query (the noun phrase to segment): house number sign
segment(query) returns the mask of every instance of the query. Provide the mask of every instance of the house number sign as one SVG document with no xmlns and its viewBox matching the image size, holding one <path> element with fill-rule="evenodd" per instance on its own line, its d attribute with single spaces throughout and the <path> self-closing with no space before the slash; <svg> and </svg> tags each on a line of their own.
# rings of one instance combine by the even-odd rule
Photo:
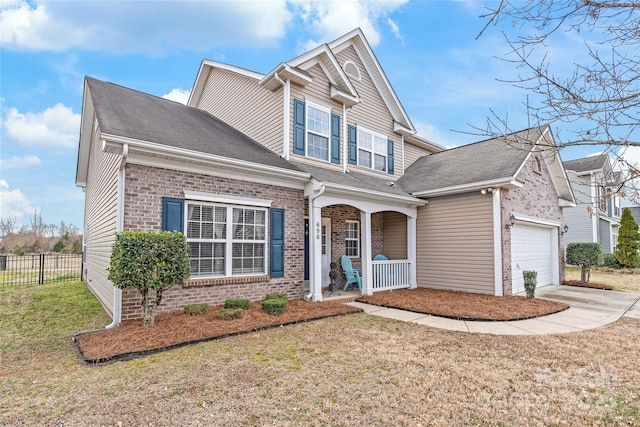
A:
<svg viewBox="0 0 640 427">
<path fill-rule="evenodd" d="M 315 235 L 317 240 L 320 240 L 321 236 L 321 225 L 320 221 L 316 221 L 315 226 Z"/>
</svg>

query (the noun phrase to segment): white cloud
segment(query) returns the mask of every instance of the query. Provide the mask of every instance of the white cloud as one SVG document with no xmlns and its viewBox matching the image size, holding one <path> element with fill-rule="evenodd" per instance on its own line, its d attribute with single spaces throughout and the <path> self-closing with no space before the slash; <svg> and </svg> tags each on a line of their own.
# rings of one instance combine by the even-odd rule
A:
<svg viewBox="0 0 640 427">
<path fill-rule="evenodd" d="M 116 3 L 108 1 L 64 2 L 37 1 L 32 2 L 22 1 L 3 2 L 0 8 L 0 39 L 3 48 L 43 51 L 63 51 L 76 48 L 90 50 L 104 50 L 114 52 L 150 52 L 159 53 L 168 48 L 199 50 L 209 49 L 222 44 L 262 46 L 273 44 L 284 37 L 286 27 L 292 18 L 285 0 L 259 1 L 250 2 L 238 1 L 179 2 L 175 1 L 125 1 Z"/>
<path fill-rule="evenodd" d="M 303 21 L 306 31 L 317 35 L 317 38 L 307 40 L 301 43 L 300 50 L 307 51 L 325 42 L 330 41 L 360 26 L 371 46 L 376 46 L 382 37 L 378 26 L 381 21 L 390 27 L 391 32 L 401 39 L 401 33 L 396 23 L 389 18 L 389 14 L 404 5 L 408 0 L 400 0 L 380 2 L 372 2 L 364 0 L 339 0 L 321 1 L 293 0 L 294 10 Z"/>
<path fill-rule="evenodd" d="M 20 189 L 15 189 L 11 190 L 6 180 L 0 178 L 0 199 L 3 201 L 0 204 L 0 218 L 15 217 L 19 221 L 24 215 L 29 216 L 33 214 L 35 210 Z"/>
<path fill-rule="evenodd" d="M 457 147 L 461 145 L 460 142 L 456 141 L 448 140 L 440 130 L 437 126 L 429 123 L 419 122 L 414 121 L 414 125 L 418 131 L 418 135 L 444 147 L 448 149 Z"/>
<path fill-rule="evenodd" d="M 40 165 L 42 161 L 36 156 L 23 156 L 19 157 L 17 156 L 13 156 L 9 159 L 0 159 L 0 169 L 4 170 L 13 169 L 17 169 Z"/>
<path fill-rule="evenodd" d="M 174 88 L 168 93 L 162 95 L 162 98 L 168 99 L 186 105 L 188 101 L 190 94 L 190 90 L 187 90 L 179 88 Z"/>
<path fill-rule="evenodd" d="M 4 131 L 11 138 L 25 145 L 34 146 L 41 146 L 51 148 L 74 148 L 77 144 L 81 119 L 79 114 L 74 114 L 70 108 L 60 103 L 39 113 L 21 113 L 15 108 L 7 108 L 3 122 Z"/>
</svg>

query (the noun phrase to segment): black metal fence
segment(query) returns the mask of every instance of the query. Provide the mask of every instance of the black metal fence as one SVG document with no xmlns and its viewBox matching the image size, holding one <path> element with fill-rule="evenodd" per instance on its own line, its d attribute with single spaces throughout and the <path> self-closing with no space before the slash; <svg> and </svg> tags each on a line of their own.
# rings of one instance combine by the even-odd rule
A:
<svg viewBox="0 0 640 427">
<path fill-rule="evenodd" d="M 82 253 L 50 253 L 46 254 L 10 255 L 0 255 L 0 286 L 36 284 L 43 284 L 49 282 L 81 280 L 82 276 Z"/>
</svg>

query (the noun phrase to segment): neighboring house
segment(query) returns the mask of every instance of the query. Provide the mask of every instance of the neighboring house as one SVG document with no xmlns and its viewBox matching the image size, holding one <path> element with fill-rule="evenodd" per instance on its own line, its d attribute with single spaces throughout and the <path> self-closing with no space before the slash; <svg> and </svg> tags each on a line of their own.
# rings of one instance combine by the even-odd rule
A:
<svg viewBox="0 0 640 427">
<path fill-rule="evenodd" d="M 362 272 L 362 293 L 407 287 L 427 286 L 503 295 L 520 291 L 520 269 L 540 269 L 539 283 L 559 283 L 561 274 L 558 229 L 561 224 L 561 208 L 574 200 L 547 126 L 451 150 L 419 137 L 359 28 L 262 74 L 211 61 L 203 61 L 187 106 L 91 78 L 86 77 L 76 183 L 86 189 L 84 279 L 116 322 L 138 316 L 139 297 L 134 289 L 116 290 L 108 280 L 106 271 L 116 230 L 181 230 L 191 246 L 192 278 L 164 293 L 162 311 L 174 310 L 193 302 L 221 303 L 230 296 L 259 300 L 268 292 L 283 291 L 291 297 L 322 301 L 324 288 L 329 284 L 329 264 L 346 254 Z M 540 258 L 532 262 L 520 249 L 534 243 Z M 505 145 L 506 139 L 521 144 L 517 150 Z M 384 254 L 389 260 L 372 261 L 375 254 Z"/>
<path fill-rule="evenodd" d="M 578 242 L 600 242 L 604 253 L 614 253 L 617 242 L 621 213 L 621 201 L 617 191 L 620 185 L 620 172 L 613 171 L 610 159 L 607 154 L 596 155 L 564 162 L 564 167 L 567 172 L 577 203 L 576 208 L 564 210 L 563 221 L 568 226 L 568 230 L 564 236 L 565 243 Z"/>
</svg>

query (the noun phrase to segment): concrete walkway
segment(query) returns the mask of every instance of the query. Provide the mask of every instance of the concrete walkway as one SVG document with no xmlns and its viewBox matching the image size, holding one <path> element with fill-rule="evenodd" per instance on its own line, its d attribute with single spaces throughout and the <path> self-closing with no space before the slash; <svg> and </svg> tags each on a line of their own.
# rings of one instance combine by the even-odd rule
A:
<svg viewBox="0 0 640 427">
<path fill-rule="evenodd" d="M 623 316 L 640 319 L 640 294 L 600 290 L 580 287 L 552 285 L 540 288 L 536 292 L 536 298 L 552 300 L 569 304 L 570 308 L 562 312 L 531 319 L 515 321 L 471 321 L 455 320 L 441 317 L 382 307 L 356 302 L 347 303 L 349 305 L 361 308 L 368 314 L 425 325 L 438 328 L 457 331 L 501 335 L 542 335 L 575 332 L 600 327 L 615 322 Z"/>
</svg>

